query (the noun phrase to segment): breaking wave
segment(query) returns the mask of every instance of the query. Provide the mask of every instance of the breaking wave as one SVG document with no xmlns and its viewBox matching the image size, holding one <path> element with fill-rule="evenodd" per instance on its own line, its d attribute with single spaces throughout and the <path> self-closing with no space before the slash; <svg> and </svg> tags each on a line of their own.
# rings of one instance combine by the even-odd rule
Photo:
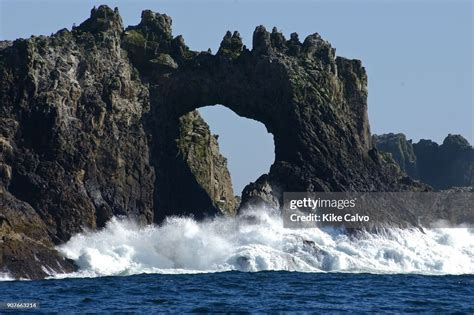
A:
<svg viewBox="0 0 474 315">
<path fill-rule="evenodd" d="M 285 229 L 281 217 L 268 211 L 256 211 L 237 218 L 221 217 L 199 223 L 191 218 L 175 217 L 168 218 L 162 225 L 141 227 L 130 221 L 113 218 L 102 231 L 86 232 L 76 235 L 68 242 L 58 248 L 60 252 L 77 263 L 79 272 L 54 277 L 87 277 L 149 273 L 193 273 L 218 272 L 234 270 L 252 272 L 270 270 L 282 270 L 306 272 L 354 272 L 383 273 L 460 274 L 474 274 L 474 230 L 467 228 L 428 229 L 423 232 L 418 229 L 389 229 L 377 234 L 363 232 L 351 235 L 335 229 Z"/>
<path fill-rule="evenodd" d="M 0 272 L 0 281 L 13 281 L 15 280 L 9 273 L 5 272 Z"/>
</svg>

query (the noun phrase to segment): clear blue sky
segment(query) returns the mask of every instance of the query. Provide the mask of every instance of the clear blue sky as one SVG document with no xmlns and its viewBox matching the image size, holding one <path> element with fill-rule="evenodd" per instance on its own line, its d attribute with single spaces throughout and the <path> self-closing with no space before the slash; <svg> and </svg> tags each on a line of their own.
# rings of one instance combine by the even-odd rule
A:
<svg viewBox="0 0 474 315">
<path fill-rule="evenodd" d="M 403 132 L 412 139 L 428 138 L 440 142 L 449 133 L 463 134 L 473 144 L 473 6 L 472 1 L 396 1 L 392 0 L 370 1 L 264 1 L 224 0 L 214 1 L 180 0 L 158 1 L 42 1 L 0 0 L 0 40 L 44 34 L 48 35 L 64 27 L 70 28 L 73 23 L 79 24 L 89 16 L 92 5 L 107 4 L 112 7 L 118 6 L 125 25 L 138 24 L 142 9 L 149 9 L 170 15 L 173 19 L 173 30 L 175 35 L 182 34 L 190 48 L 196 50 L 205 50 L 210 47 L 215 53 L 226 30 L 239 30 L 247 46 L 251 47 L 252 32 L 257 25 L 264 24 L 269 30 L 275 25 L 287 35 L 296 30 L 302 40 L 306 35 L 317 32 L 332 43 L 339 55 L 363 60 L 369 76 L 369 114 L 372 133 Z M 274 158 L 271 139 L 261 124 L 240 119 L 226 110 L 215 108 L 201 110 L 214 132 L 220 134 L 221 149 L 229 159 L 230 168 L 237 192 L 246 184 L 268 169 Z"/>
</svg>

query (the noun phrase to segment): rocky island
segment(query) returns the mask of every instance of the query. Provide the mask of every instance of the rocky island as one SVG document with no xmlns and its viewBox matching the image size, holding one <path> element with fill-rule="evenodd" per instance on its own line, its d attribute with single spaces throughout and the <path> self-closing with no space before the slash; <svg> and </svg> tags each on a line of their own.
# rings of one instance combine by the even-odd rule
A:
<svg viewBox="0 0 474 315">
<path fill-rule="evenodd" d="M 255 30 L 251 49 L 245 46 L 238 32 L 226 32 L 216 55 L 206 51 L 194 51 L 187 46 L 183 37 L 172 35 L 172 20 L 168 15 L 143 10 L 140 24 L 124 28 L 118 9 L 101 6 L 92 10 L 90 18 L 71 30 L 63 29 L 52 35 L 0 42 L 0 270 L 7 271 L 17 278 L 42 278 L 51 273 L 75 271 L 74 263 L 60 256 L 55 247 L 85 229 L 100 229 L 112 216 L 127 216 L 143 224 L 159 223 L 169 215 L 191 215 L 198 219 L 221 214 L 233 216 L 248 205 L 281 206 L 283 191 L 428 191 L 435 187 L 443 188 L 459 183 L 452 180 L 443 185 L 435 178 L 428 178 L 425 170 L 427 150 L 440 150 L 440 161 L 450 157 L 451 143 L 463 142 L 456 138 L 437 148 L 429 143 L 414 146 L 403 142 L 396 152 L 386 147 L 382 138 L 372 138 L 367 113 L 367 76 L 361 61 L 336 56 L 334 48 L 316 33 L 301 40 L 295 32 L 288 40 L 275 27 L 271 32 L 259 25 Z M 222 104 L 241 116 L 262 122 L 275 139 L 275 160 L 268 174 L 263 174 L 243 190 L 240 201 L 235 198 L 226 160 L 219 152 L 218 142 L 196 110 L 202 106 Z M 472 184 L 472 179 L 461 184 Z"/>
<path fill-rule="evenodd" d="M 474 149 L 465 138 L 460 135 L 448 135 L 440 145 L 430 140 L 423 139 L 414 144 L 412 140 L 408 140 L 404 134 L 395 134 L 378 135 L 373 136 L 375 146 L 381 151 L 390 153 L 396 163 L 400 166 L 401 170 L 405 172 L 411 177 L 428 184 L 436 189 L 448 189 L 454 187 L 467 187 L 474 186 Z"/>
</svg>

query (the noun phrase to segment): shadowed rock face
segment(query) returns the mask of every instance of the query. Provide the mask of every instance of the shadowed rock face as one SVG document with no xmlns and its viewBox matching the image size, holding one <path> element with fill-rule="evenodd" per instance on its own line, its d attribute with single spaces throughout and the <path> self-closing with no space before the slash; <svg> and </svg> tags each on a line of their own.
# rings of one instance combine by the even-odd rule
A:
<svg viewBox="0 0 474 315">
<path fill-rule="evenodd" d="M 413 146 L 411 140 L 407 140 L 405 135 L 401 133 L 397 134 L 389 133 L 391 134 L 378 135 L 374 135 L 373 138 L 374 146 L 382 152 L 386 152 L 391 154 L 394 161 L 398 164 L 402 171 L 406 172 L 409 175 L 414 178 L 418 178 L 418 172 L 416 162 L 416 157 Z"/>
<path fill-rule="evenodd" d="M 76 268 L 72 261 L 65 259 L 59 255 L 53 247 L 54 245 L 50 237 L 47 233 L 48 229 L 45 223 L 40 216 L 28 203 L 20 201 L 7 192 L 0 192 L 2 200 L 0 212 L 0 234 L 1 238 L 0 247 L 0 266 L 8 271 L 17 278 L 33 279 L 46 277 L 48 270 L 60 272 L 74 272 Z"/>
<path fill-rule="evenodd" d="M 53 35 L 0 43 L 0 268 L 10 271 L 15 277 L 45 277 L 43 266 L 57 272 L 74 270 L 74 266 L 60 257 L 52 246 L 62 243 L 84 228 L 100 228 L 114 215 L 133 217 L 143 224 L 161 221 L 167 215 L 193 215 L 198 218 L 218 214 L 234 215 L 237 207 L 225 159 L 219 154 L 217 140 L 194 109 L 213 104 L 223 104 L 241 116 L 262 122 L 274 137 L 276 157 L 270 171 L 244 189 L 241 206 L 263 202 L 278 208 L 284 191 L 371 191 L 418 190 L 426 188 L 410 181 L 391 161 L 372 148 L 367 112 L 367 77 L 360 61 L 336 57 L 334 49 L 317 34 L 310 35 L 302 43 L 294 32 L 288 40 L 275 29 L 269 33 L 262 25 L 255 29 L 251 51 L 244 46 L 237 32 L 226 34 L 216 55 L 189 50 L 181 36 L 172 37 L 170 16 L 144 10 L 140 24 L 124 29 L 118 11 L 102 6 L 92 10 L 90 18 L 71 31 L 62 30 Z"/>
<path fill-rule="evenodd" d="M 384 135 L 374 135 L 374 142 L 380 151 L 387 152 L 391 154 L 402 170 L 412 177 L 430 185 L 437 189 L 448 189 L 454 187 L 474 186 L 474 149 L 465 138 L 459 135 L 448 135 L 441 145 L 429 140 L 421 140 L 417 143 L 407 140 L 405 134 L 386 134 Z"/>
</svg>

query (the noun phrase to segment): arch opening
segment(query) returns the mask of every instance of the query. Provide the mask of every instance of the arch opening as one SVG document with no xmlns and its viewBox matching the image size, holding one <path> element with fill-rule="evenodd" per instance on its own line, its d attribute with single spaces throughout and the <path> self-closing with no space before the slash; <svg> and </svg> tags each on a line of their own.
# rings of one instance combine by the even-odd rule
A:
<svg viewBox="0 0 474 315">
<path fill-rule="evenodd" d="M 213 106 L 201 110 L 216 130 L 212 130 L 206 121 L 200 115 L 198 109 L 204 106 L 197 106 L 190 111 L 179 116 L 160 116 L 163 122 L 156 125 L 155 132 L 153 162 L 157 166 L 155 174 L 155 187 L 154 200 L 156 209 L 154 218 L 156 222 L 161 222 L 168 214 L 192 215 L 197 219 L 218 213 L 232 215 L 236 214 L 240 204 L 240 196 L 244 187 L 270 171 L 270 166 L 274 163 L 276 148 L 271 134 L 263 123 L 237 115 L 233 110 L 223 106 Z M 220 145 L 224 140 L 224 154 L 231 155 L 231 171 L 236 179 L 234 188 L 229 170 L 227 158 L 223 156 Z M 221 139 L 215 135 L 216 131 L 224 135 Z"/>
<path fill-rule="evenodd" d="M 240 116 L 224 105 L 217 104 L 201 107 L 197 110 L 209 126 L 211 133 L 217 135 L 219 144 L 220 152 L 227 160 L 227 167 L 230 173 L 233 189 L 235 194 L 240 196 L 245 186 L 254 181 L 260 176 L 270 171 L 270 166 L 275 162 L 275 147 L 273 134 L 269 133 L 264 124 L 258 121 Z"/>
</svg>

